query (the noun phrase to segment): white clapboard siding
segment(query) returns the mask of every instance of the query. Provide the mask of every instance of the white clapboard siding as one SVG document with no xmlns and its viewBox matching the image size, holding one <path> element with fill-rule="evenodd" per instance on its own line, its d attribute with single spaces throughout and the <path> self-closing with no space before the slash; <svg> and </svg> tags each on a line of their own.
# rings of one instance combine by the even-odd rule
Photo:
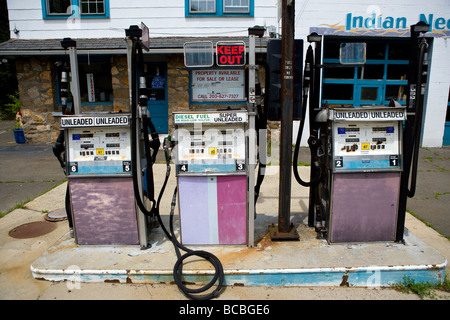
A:
<svg viewBox="0 0 450 320">
<path fill-rule="evenodd" d="M 43 19 L 42 0 L 7 0 L 10 23 L 11 38 L 26 39 L 55 39 L 64 37 L 81 38 L 104 38 L 123 37 L 125 34 L 124 30 L 131 25 L 139 25 L 142 21 L 149 27 L 151 37 L 204 36 L 247 36 L 248 28 L 257 25 L 267 26 L 272 25 L 277 27 L 277 0 L 255 0 L 254 17 L 185 17 L 185 0 L 168 0 L 162 1 L 150 0 L 146 1 L 140 0 L 110 0 L 110 17 L 95 19 L 91 18 L 81 19 Z M 14 33 L 14 29 L 18 30 L 18 33 Z"/>
</svg>

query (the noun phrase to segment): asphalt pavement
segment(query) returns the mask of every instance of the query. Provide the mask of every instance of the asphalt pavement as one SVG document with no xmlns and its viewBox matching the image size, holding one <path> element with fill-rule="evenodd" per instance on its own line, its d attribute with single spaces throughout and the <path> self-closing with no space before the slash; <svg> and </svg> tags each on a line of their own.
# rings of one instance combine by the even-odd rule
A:
<svg viewBox="0 0 450 320">
<path fill-rule="evenodd" d="M 16 144 L 13 131 L 14 121 L 0 121 L 0 215 L 35 198 L 55 186 L 62 183 L 65 179 L 65 175 L 58 161 L 52 151 L 52 146 L 24 144 Z"/>
<path fill-rule="evenodd" d="M 12 128 L 15 121 L 0 121 L 0 214 L 5 213 L 17 206 L 35 198 L 53 187 L 62 183 L 65 179 L 64 173 L 52 151 L 52 146 L 46 145 L 16 144 Z M 450 237 L 450 212 L 449 208 L 450 202 L 450 146 L 439 148 L 420 148 L 419 158 L 416 195 L 407 200 L 407 210 L 446 237 Z M 301 148 L 299 161 L 308 162 L 309 152 L 307 148 Z M 157 156 L 163 156 L 161 151 Z"/>
<path fill-rule="evenodd" d="M 56 222 L 56 229 L 42 236 L 20 240 L 7 235 L 21 223 L 43 221 L 44 211 L 50 211 L 64 207 L 65 184 L 59 186 L 65 179 L 64 173 L 52 152 L 51 146 L 41 146 L 26 144 L 16 144 L 11 129 L 14 123 L 9 121 L 0 121 L 0 212 L 7 212 L 19 204 L 32 199 L 23 209 L 17 209 L 0 219 L 0 264 L 0 300 L 11 299 L 77 300 L 82 299 L 172 299 L 179 300 L 182 295 L 173 284 L 153 284 L 83 283 L 80 287 L 76 287 L 76 283 L 66 283 L 43 281 L 33 278 L 30 271 L 30 265 L 56 242 L 68 232 L 67 221 Z M 450 204 L 449 171 L 450 147 L 433 149 L 421 148 L 416 196 L 408 201 L 408 210 L 447 237 L 450 235 L 448 204 Z M 221 299 L 242 300 L 295 300 L 300 299 L 315 300 L 354 299 L 359 300 L 398 299 L 415 300 L 420 298 L 415 295 L 407 295 L 392 289 L 378 289 L 334 287 L 266 287 L 262 288 L 231 286 L 221 295 Z M 407 215 L 407 228 L 446 257 L 450 257 L 449 241 L 419 221 Z M 307 162 L 309 150 L 303 149 L 299 160 Z M 449 300 L 450 294 L 438 292 L 438 299 Z M 38 196 L 52 189 L 43 196 Z"/>
</svg>

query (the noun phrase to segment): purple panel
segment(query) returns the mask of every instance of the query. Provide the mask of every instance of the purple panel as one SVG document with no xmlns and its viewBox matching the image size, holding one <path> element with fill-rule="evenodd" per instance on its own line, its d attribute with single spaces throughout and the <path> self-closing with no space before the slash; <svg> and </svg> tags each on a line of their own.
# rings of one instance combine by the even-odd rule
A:
<svg viewBox="0 0 450 320">
<path fill-rule="evenodd" d="M 217 196 L 219 239 L 219 244 L 246 244 L 247 240 L 247 176 L 217 176 Z"/>
<path fill-rule="evenodd" d="M 132 245 L 139 244 L 135 205 L 132 178 L 76 178 L 69 181 L 73 212 L 75 232 L 78 244 L 85 245 Z"/>
<path fill-rule="evenodd" d="M 180 213 L 181 239 L 183 244 L 209 244 L 209 227 L 208 204 L 208 194 L 207 177 L 192 177 L 180 176 L 178 179 L 178 189 Z"/>
<path fill-rule="evenodd" d="M 330 230 L 330 242 L 357 242 L 380 241 L 391 241 L 395 240 L 398 200 L 399 194 L 400 172 L 381 172 L 379 173 L 343 173 L 334 175 L 332 195 L 331 221 Z"/>
</svg>

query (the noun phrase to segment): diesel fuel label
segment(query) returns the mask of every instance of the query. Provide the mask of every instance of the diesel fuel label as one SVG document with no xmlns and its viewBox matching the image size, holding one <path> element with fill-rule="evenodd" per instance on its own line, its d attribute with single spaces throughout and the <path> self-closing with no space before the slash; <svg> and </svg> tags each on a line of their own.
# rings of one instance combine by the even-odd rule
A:
<svg viewBox="0 0 450 320">
<path fill-rule="evenodd" d="M 174 114 L 174 124 L 193 123 L 242 123 L 247 122 L 247 113 L 243 112 L 224 112 L 222 113 L 203 113 L 199 114 L 189 113 L 184 113 Z"/>
</svg>

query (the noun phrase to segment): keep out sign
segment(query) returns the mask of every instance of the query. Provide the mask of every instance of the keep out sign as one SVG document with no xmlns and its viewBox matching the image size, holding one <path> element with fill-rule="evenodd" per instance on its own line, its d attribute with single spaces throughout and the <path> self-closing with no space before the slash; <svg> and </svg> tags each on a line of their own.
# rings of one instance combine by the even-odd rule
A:
<svg viewBox="0 0 450 320">
<path fill-rule="evenodd" d="M 216 46 L 217 66 L 241 66 L 245 65 L 245 59 L 246 55 L 245 48 L 245 42 L 217 42 Z"/>
</svg>

